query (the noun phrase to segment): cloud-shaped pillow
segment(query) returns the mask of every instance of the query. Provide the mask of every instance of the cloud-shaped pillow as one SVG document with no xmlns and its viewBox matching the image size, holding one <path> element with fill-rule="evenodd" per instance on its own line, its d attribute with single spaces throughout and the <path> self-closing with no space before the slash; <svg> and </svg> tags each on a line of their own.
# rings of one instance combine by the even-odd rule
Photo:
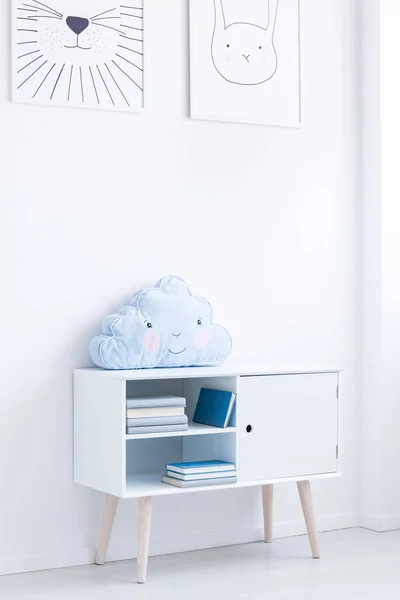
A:
<svg viewBox="0 0 400 600">
<path fill-rule="evenodd" d="M 192 296 L 186 283 L 180 277 L 170 276 L 160 280 L 155 287 L 143 290 L 134 295 L 129 304 L 118 313 L 109 316 L 102 322 L 102 334 L 94 338 L 90 347 L 90 355 L 97 366 L 108 369 L 130 369 L 164 367 L 204 366 L 218 366 L 230 355 L 232 343 L 229 333 L 222 327 L 212 322 L 212 307 L 205 299 Z"/>
</svg>

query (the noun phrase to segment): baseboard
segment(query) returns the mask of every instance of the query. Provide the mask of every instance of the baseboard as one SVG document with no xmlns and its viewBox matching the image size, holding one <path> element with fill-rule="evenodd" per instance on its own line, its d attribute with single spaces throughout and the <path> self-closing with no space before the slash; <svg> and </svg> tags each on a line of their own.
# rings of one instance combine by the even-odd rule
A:
<svg viewBox="0 0 400 600">
<path fill-rule="evenodd" d="M 341 513 L 343 514 L 329 515 L 322 517 L 317 517 L 316 521 L 318 531 L 319 533 L 337 530 L 348 529 L 358 527 L 359 523 L 358 516 L 352 513 Z M 299 519 L 295 521 L 282 522 L 274 524 L 274 538 L 277 539 L 301 535 L 305 535 L 307 532 L 305 523 L 303 519 Z"/>
<path fill-rule="evenodd" d="M 155 538 L 151 540 L 150 551 L 151 555 L 168 554 L 261 541 L 263 537 L 263 531 L 261 527 L 243 530 L 237 529 L 200 533 L 189 535 L 164 538 Z M 0 575 L 6 575 L 32 571 L 36 571 L 85 565 L 94 563 L 95 553 L 94 547 L 69 551 L 61 551 L 52 553 L 0 559 Z M 317 518 L 317 527 L 320 532 L 350 528 L 358 526 L 357 516 L 353 514 L 340 514 Z M 299 520 L 274 524 L 274 535 L 275 539 L 304 535 L 306 531 L 304 520 Z M 122 543 L 111 543 L 107 558 L 110 561 L 131 559 L 136 557 L 136 541 Z"/>
<path fill-rule="evenodd" d="M 396 530 L 400 529 L 400 515 L 388 516 L 380 517 L 366 514 L 360 515 L 360 526 L 366 529 L 378 532 L 384 532 Z"/>
</svg>

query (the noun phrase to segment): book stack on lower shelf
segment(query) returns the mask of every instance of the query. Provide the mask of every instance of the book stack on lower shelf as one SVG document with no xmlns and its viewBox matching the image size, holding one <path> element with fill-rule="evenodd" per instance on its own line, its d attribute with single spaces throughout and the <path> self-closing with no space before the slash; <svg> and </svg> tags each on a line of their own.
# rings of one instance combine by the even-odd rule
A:
<svg viewBox="0 0 400 600">
<path fill-rule="evenodd" d="M 188 419 L 185 413 L 186 399 L 182 397 L 170 396 L 150 396 L 152 397 L 127 398 L 127 435 L 165 433 L 180 431 L 186 431 L 188 428 Z"/>
<path fill-rule="evenodd" d="M 187 462 L 166 464 L 166 475 L 162 477 L 162 482 L 171 485 L 183 488 L 187 488 L 233 484 L 237 483 L 236 468 L 235 464 L 223 461 L 215 460 L 207 461 Z"/>
</svg>

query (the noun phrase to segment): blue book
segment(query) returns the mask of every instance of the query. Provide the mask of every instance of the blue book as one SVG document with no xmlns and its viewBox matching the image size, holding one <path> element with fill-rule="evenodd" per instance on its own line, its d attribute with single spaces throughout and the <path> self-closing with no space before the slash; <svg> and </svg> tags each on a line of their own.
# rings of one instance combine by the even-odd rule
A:
<svg viewBox="0 0 400 600">
<path fill-rule="evenodd" d="M 167 471 L 171 471 L 186 475 L 193 474 L 218 473 L 237 470 L 235 464 L 224 461 L 216 460 L 209 461 L 184 462 L 180 463 L 171 463 L 166 465 Z"/>
<path fill-rule="evenodd" d="M 235 393 L 224 391 L 205 388 L 201 388 L 193 420 L 193 422 L 217 427 L 224 428 L 228 425 L 232 412 L 236 397 Z"/>
<path fill-rule="evenodd" d="M 228 471 L 203 473 L 185 474 L 178 473 L 174 471 L 167 470 L 166 475 L 169 477 L 174 478 L 185 481 L 202 480 L 213 479 L 230 478 L 236 476 L 236 470 Z"/>
</svg>

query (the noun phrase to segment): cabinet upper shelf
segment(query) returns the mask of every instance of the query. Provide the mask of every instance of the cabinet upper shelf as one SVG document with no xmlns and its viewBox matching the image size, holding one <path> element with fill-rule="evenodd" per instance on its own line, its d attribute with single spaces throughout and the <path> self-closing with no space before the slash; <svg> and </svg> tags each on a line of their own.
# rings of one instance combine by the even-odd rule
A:
<svg viewBox="0 0 400 600">
<path fill-rule="evenodd" d="M 197 435 L 214 435 L 232 433 L 236 432 L 236 427 L 231 427 L 221 428 L 190 422 L 188 430 L 184 431 L 140 434 L 126 435 L 126 440 L 137 439 L 166 438 L 169 437 L 183 437 Z"/>
</svg>

